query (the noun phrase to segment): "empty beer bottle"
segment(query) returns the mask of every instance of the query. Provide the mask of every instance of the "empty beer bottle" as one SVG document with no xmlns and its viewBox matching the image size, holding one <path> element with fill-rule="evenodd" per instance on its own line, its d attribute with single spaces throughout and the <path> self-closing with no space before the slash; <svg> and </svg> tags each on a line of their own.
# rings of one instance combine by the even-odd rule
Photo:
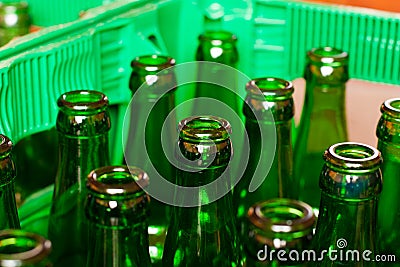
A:
<svg viewBox="0 0 400 267">
<path fill-rule="evenodd" d="M 15 196 L 14 185 L 14 180 L 16 176 L 16 172 L 13 159 L 11 153 L 13 146 L 12 142 L 7 136 L 0 134 L 0 229 L 7 229 L 11 228 L 18 229 L 20 228 L 20 224 L 18 216 Z"/>
<path fill-rule="evenodd" d="M 298 187 L 293 179 L 293 158 L 291 136 L 292 121 L 294 114 L 294 104 L 292 96 L 294 90 L 292 84 L 288 81 L 277 78 L 268 77 L 264 78 L 255 79 L 247 83 L 246 87 L 247 93 L 245 104 L 243 108 L 243 112 L 245 116 L 245 125 L 248 136 L 250 147 L 250 153 L 247 167 L 241 179 L 234 189 L 234 200 L 236 204 L 238 219 L 245 218 L 248 209 L 255 203 L 261 201 L 279 197 L 296 198 L 296 194 Z M 270 128 L 272 124 L 275 128 L 276 136 L 276 142 L 275 151 L 269 151 L 270 147 L 262 144 L 262 140 L 270 137 L 261 135 L 266 132 L 262 129 Z M 266 164 L 268 160 L 273 157 L 273 162 L 271 168 L 262 173 L 255 173 L 258 164 Z M 256 178 L 263 181 L 255 192 L 249 192 L 250 181 Z M 263 177 L 253 177 L 256 175 L 263 175 Z"/>
<path fill-rule="evenodd" d="M 377 200 L 382 189 L 381 162 L 380 152 L 376 149 L 364 144 L 352 142 L 345 142 L 332 145 L 324 153 L 325 163 L 321 172 L 319 183 L 322 192 L 321 197 L 319 213 L 313 245 L 319 259 L 318 266 L 374 266 L 374 255 L 376 247 Z"/>
<path fill-rule="evenodd" d="M 48 257 L 51 252 L 51 242 L 39 235 L 21 230 L 9 229 L 0 231 L 0 266 L 3 267 L 19 266 L 30 267 L 52 267 Z"/>
<path fill-rule="evenodd" d="M 398 245 L 400 238 L 400 233 L 397 228 L 400 223 L 400 191 L 399 186 L 400 176 L 399 172 L 400 168 L 400 98 L 393 98 L 385 101 L 381 106 L 381 116 L 377 126 L 376 132 L 378 139 L 378 148 L 382 155 L 383 160 L 382 169 L 384 184 L 383 190 L 380 197 L 378 213 L 378 223 L 379 241 L 380 253 L 396 255 L 400 262 L 400 248 Z"/>
<path fill-rule="evenodd" d="M 158 174 L 164 178 L 172 182 L 174 174 L 173 167 L 170 163 L 163 149 L 169 149 L 168 145 L 173 144 L 176 140 L 176 116 L 169 114 L 174 108 L 176 85 L 176 78 L 173 69 L 167 69 L 175 65 L 175 60 L 170 57 L 159 55 L 146 55 L 135 58 L 131 63 L 132 70 L 129 86 L 133 94 L 130 116 L 130 125 L 128 138 L 125 153 L 125 160 L 128 166 L 139 166 L 145 170 L 150 170 L 149 166 L 153 165 Z M 151 259 L 154 264 L 161 262 L 162 252 L 169 217 L 167 205 L 161 202 L 156 199 L 152 198 L 150 205 L 149 227 Z M 142 147 L 138 143 L 144 140 L 148 157 L 144 156 L 143 151 L 138 151 L 137 147 Z M 161 137 L 163 129 L 166 137 Z"/>
<path fill-rule="evenodd" d="M 213 80 L 212 77 L 217 77 L 232 80 L 237 80 L 236 71 L 228 72 L 226 67 L 219 65 L 222 64 L 235 68 L 239 60 L 238 51 L 236 46 L 237 36 L 229 32 L 221 30 L 215 31 L 210 31 L 205 32 L 199 36 L 199 45 L 197 49 L 196 56 L 196 61 L 207 61 L 221 64 L 207 64 L 205 68 L 199 65 L 198 76 L 198 82 L 196 87 L 195 98 L 204 97 L 213 98 L 227 105 L 238 114 L 241 114 L 239 98 L 234 92 L 238 93 L 238 89 L 235 82 L 231 82 L 234 87 L 230 90 L 222 86 L 201 81 Z M 200 102 L 195 102 L 195 111 L 197 114 L 198 103 Z"/>
<path fill-rule="evenodd" d="M 192 117 L 182 120 L 179 124 L 180 131 L 177 146 L 176 157 L 179 167 L 176 176 L 175 205 L 172 209 L 171 219 L 164 248 L 163 261 L 163 267 L 194 266 L 242 266 L 242 252 L 236 229 L 234 212 L 232 208 L 232 196 L 230 189 L 229 164 L 232 154 L 230 138 L 231 126 L 225 119 L 209 116 L 202 116 L 198 117 Z"/>
<path fill-rule="evenodd" d="M 348 79 L 348 54 L 340 50 L 329 47 L 318 48 L 313 49 L 307 53 L 307 62 L 304 77 L 306 81 L 306 91 L 304 104 L 299 125 L 297 138 L 295 146 L 294 163 L 294 174 L 296 178 L 300 180 L 299 194 L 299 199 L 309 204 L 314 208 L 318 208 L 320 196 L 320 191 L 318 187 L 318 181 L 319 173 L 323 165 L 322 155 L 327 147 L 336 143 L 347 141 L 347 131 L 345 107 L 345 84 Z"/>
<path fill-rule="evenodd" d="M 59 133 L 59 145 L 60 161 L 55 182 L 53 199 L 49 221 L 48 237 L 53 244 L 52 260 L 55 266 L 86 266 L 87 249 L 87 242 L 88 230 L 84 210 L 84 202 L 86 198 L 86 179 L 91 170 L 103 166 L 109 166 L 108 133 L 111 125 L 108 110 L 108 98 L 102 93 L 91 90 L 79 90 L 65 93 L 61 95 L 57 102 L 59 111 L 56 122 L 56 127 Z"/>
<path fill-rule="evenodd" d="M 315 217 L 311 206 L 303 202 L 285 198 L 277 198 L 259 202 L 250 207 L 247 214 L 248 227 L 246 229 L 247 237 L 245 242 L 246 262 L 246 267 L 288 266 L 304 266 L 307 264 L 301 256 L 302 251 L 310 249 L 313 233 L 313 226 L 315 221 Z"/>
<path fill-rule="evenodd" d="M 142 190 L 149 182 L 147 174 L 140 169 L 135 167 L 117 166 L 106 166 L 95 169 L 89 174 L 87 184 L 88 192 L 85 210 L 89 225 L 89 237 L 90 243 L 89 247 L 87 267 L 107 267 L 111 266 L 126 267 L 142 267 L 151 266 L 149 251 L 147 227 L 147 223 L 149 196 Z"/>
</svg>

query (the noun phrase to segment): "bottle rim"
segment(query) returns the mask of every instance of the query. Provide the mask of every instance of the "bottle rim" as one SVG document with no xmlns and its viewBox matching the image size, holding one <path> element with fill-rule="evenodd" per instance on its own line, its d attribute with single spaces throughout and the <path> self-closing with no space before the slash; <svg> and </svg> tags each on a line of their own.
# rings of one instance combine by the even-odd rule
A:
<svg viewBox="0 0 400 267">
<path fill-rule="evenodd" d="M 265 232 L 278 233 L 289 233 L 300 232 L 311 228 L 315 222 L 315 216 L 311 206 L 304 202 L 298 200 L 283 198 L 276 198 L 256 203 L 249 208 L 247 215 L 248 220 L 255 226 Z M 298 217 L 294 219 L 287 219 L 288 214 L 289 215 Z M 278 215 L 282 218 L 277 217 Z M 277 212 L 281 213 L 277 214 Z"/>
<path fill-rule="evenodd" d="M 13 144 L 11 140 L 6 136 L 2 134 L 0 134 L 0 156 L 3 157 L 9 155 L 11 153 L 13 146 Z"/>
<path fill-rule="evenodd" d="M 261 78 L 257 78 L 250 81 L 246 84 L 246 90 L 250 95 L 259 96 L 267 100 L 281 100 L 291 98 L 292 94 L 293 94 L 294 90 L 293 84 L 289 81 L 280 78 L 270 77 L 263 77 Z"/>
<path fill-rule="evenodd" d="M 153 55 L 144 55 L 136 57 L 135 59 L 131 61 L 131 67 L 134 69 L 144 69 L 145 71 L 152 72 L 157 72 L 170 67 L 174 66 L 176 63 L 175 59 L 169 56 L 152 54 Z"/>
<path fill-rule="evenodd" d="M 140 192 L 149 185 L 149 178 L 146 172 L 145 172 L 139 168 L 132 166 L 104 166 L 94 170 L 90 172 L 88 176 L 86 185 L 89 190 L 95 193 L 100 194 L 112 196 L 123 196 Z M 127 179 L 126 183 L 120 181 L 123 179 Z M 106 182 L 102 181 L 104 178 L 109 180 Z"/>
<path fill-rule="evenodd" d="M 215 31 L 210 30 L 208 31 L 203 32 L 205 33 L 200 34 L 198 38 L 200 42 L 210 42 L 215 46 L 219 46 L 223 44 L 224 43 L 233 43 L 237 41 L 237 36 L 234 34 L 228 31 L 222 30 L 213 30 Z"/>
<path fill-rule="evenodd" d="M 379 167 L 382 161 L 380 152 L 375 148 L 369 145 L 357 142 L 342 142 L 330 146 L 324 153 L 324 160 L 328 163 L 340 168 L 348 170 L 364 170 L 371 169 L 375 170 L 375 167 Z"/>
<path fill-rule="evenodd" d="M 381 111 L 381 113 L 389 115 L 396 118 L 400 118 L 400 98 L 392 98 L 383 102 L 380 109 Z"/>
<path fill-rule="evenodd" d="M 229 138 L 229 136 L 232 132 L 231 126 L 229 122 L 222 118 L 215 116 L 191 116 L 180 121 L 178 125 L 179 135 L 184 140 L 198 143 L 198 142 L 202 143 L 215 142 L 223 141 Z"/>
<path fill-rule="evenodd" d="M 336 67 L 334 66 L 340 66 L 347 65 L 349 57 L 347 52 L 344 51 L 334 47 L 326 46 L 327 47 L 322 47 L 314 48 L 307 52 L 307 56 L 309 60 L 313 63 L 320 65 Z"/>
<path fill-rule="evenodd" d="M 62 94 L 59 98 L 57 102 L 58 107 L 63 110 L 75 113 L 81 113 L 85 114 L 96 113 L 102 111 L 106 109 L 109 103 L 108 99 L 106 95 L 100 92 L 93 90 L 73 90 L 75 91 L 70 91 Z"/>
<path fill-rule="evenodd" d="M 17 245 L 17 240 L 23 238 L 35 245 L 31 249 L 21 252 L 19 251 L 15 253 L 8 254 L 0 253 L 0 262 L 1 266 L 23 266 L 28 264 L 37 263 L 43 260 L 51 253 L 52 247 L 51 241 L 46 239 L 38 234 L 27 232 L 22 230 L 10 229 L 0 231 L 0 246 L 5 245 Z"/>
</svg>

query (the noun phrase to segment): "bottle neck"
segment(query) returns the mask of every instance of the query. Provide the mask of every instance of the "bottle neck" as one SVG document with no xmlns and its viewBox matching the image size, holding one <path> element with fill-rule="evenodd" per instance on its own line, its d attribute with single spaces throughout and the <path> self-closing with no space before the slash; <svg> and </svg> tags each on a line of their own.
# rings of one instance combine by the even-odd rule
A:
<svg viewBox="0 0 400 267">
<path fill-rule="evenodd" d="M 183 186 L 199 186 L 190 192 L 186 191 L 180 192 L 178 188 L 175 194 L 175 198 L 182 207 L 176 206 L 172 208 L 172 219 L 170 225 L 175 229 L 180 229 L 188 232 L 195 236 L 201 237 L 202 234 L 207 235 L 211 233 L 225 232 L 226 229 L 234 229 L 235 225 L 235 221 L 232 204 L 232 194 L 229 192 L 222 197 L 215 201 L 210 203 L 209 199 L 214 197 L 213 195 L 226 191 L 230 187 L 229 172 L 225 166 L 221 167 L 215 167 L 211 169 L 207 169 L 197 173 L 186 172 L 178 169 L 177 174 L 177 183 Z M 215 180 L 219 179 L 220 183 L 217 183 L 213 190 L 202 188 L 201 186 Z M 196 207 L 183 207 L 188 200 L 193 201 L 194 198 L 199 205 Z M 202 181 L 198 182 L 192 183 L 195 181 Z"/>
<path fill-rule="evenodd" d="M 345 115 L 345 85 L 349 78 L 347 60 L 347 55 L 339 51 L 326 49 L 318 49 L 308 53 L 308 64 L 306 65 L 304 77 L 306 81 L 306 95 L 303 110 L 303 116 L 305 120 L 310 120 L 311 125 L 318 125 L 318 127 L 331 127 L 331 129 L 337 129 L 337 132 L 331 133 L 337 136 L 337 140 L 345 141 L 347 133 Z M 310 132 L 315 132 L 317 129 L 310 129 Z M 324 62 L 329 58 L 331 63 Z M 326 143 L 330 143 L 328 139 Z M 324 56 L 329 57 L 324 59 Z"/>
<path fill-rule="evenodd" d="M 10 154 L 8 154 L 8 155 L 1 158 L 0 159 L 0 185 L 11 183 L 14 183 L 14 180 L 16 176 L 16 171 L 15 167 L 14 162 Z"/>
<path fill-rule="evenodd" d="M 384 143 L 388 146 L 399 147 L 400 147 L 400 119 L 392 117 L 386 114 L 383 114 L 379 120 L 376 131 L 376 134 L 379 140 L 379 142 Z"/>
<path fill-rule="evenodd" d="M 294 197 L 292 190 L 290 190 L 293 176 L 293 164 L 292 131 L 292 120 L 287 120 L 275 125 L 276 137 L 275 153 L 274 155 L 271 169 L 266 174 L 268 178 L 264 180 L 268 185 L 262 193 L 265 196 L 259 200 L 277 197 Z M 260 130 L 264 127 L 271 127 L 267 124 L 262 122 L 258 123 L 252 120 L 247 120 L 245 125 L 249 140 L 250 148 L 251 149 L 249 159 L 248 166 L 245 172 L 252 176 L 259 162 L 263 162 L 267 161 L 266 157 L 270 157 L 270 146 L 266 145 L 260 146 L 262 137 Z M 248 196 L 250 201 L 252 196 Z M 247 203 L 251 205 L 255 203 Z"/>
<path fill-rule="evenodd" d="M 307 81 L 306 88 L 306 93 L 305 104 L 304 108 L 311 107 L 313 112 L 334 112 L 342 117 L 338 117 L 341 118 L 345 115 L 345 89 L 346 87 L 344 83 L 332 84 L 320 84 L 314 79 L 309 80 L 311 81 Z"/>
<path fill-rule="evenodd" d="M 129 87 L 133 96 L 127 117 L 130 121 L 129 126 L 129 131 L 125 144 L 125 155 L 124 159 L 126 164 L 132 166 L 140 166 L 144 169 L 149 170 L 149 165 L 154 166 L 157 171 L 162 177 L 167 177 L 171 182 L 173 175 L 173 169 L 163 151 L 161 140 L 165 137 L 168 141 L 167 144 L 173 143 L 176 139 L 176 116 L 171 113 L 175 105 L 175 94 L 177 82 L 173 67 L 175 61 L 171 58 L 152 55 L 154 56 L 145 56 L 137 58 L 131 63 L 132 71 L 129 82 Z M 145 140 L 147 153 L 150 159 L 137 152 L 143 145 L 143 140 Z M 149 116 L 143 116 L 143 112 Z"/>
<path fill-rule="evenodd" d="M 80 190 L 83 190 L 86 178 L 92 170 L 100 166 L 105 166 L 109 165 L 108 137 L 108 133 L 101 134 L 90 138 L 80 138 L 67 136 L 60 133 L 59 136 L 59 150 L 60 158 L 56 181 L 55 194 L 56 196 L 66 190 L 71 186 L 75 184 L 79 185 Z"/>
<path fill-rule="evenodd" d="M 387 166 L 391 165 L 393 166 L 397 165 L 400 166 L 400 152 L 399 154 L 400 148 L 400 143 L 391 142 L 387 141 L 384 139 L 378 139 L 377 149 L 378 147 L 378 149 L 381 153 L 383 160 L 384 158 L 383 169 L 383 173 L 385 173 L 385 168 L 390 168 Z M 388 171 L 395 175 L 395 169 L 397 168 L 392 168 L 394 169 L 390 171 Z M 382 176 L 386 177 L 386 175 L 385 174 Z"/>
<path fill-rule="evenodd" d="M 132 61 L 131 66 L 132 66 L 132 70 L 129 82 L 129 88 L 134 95 L 140 87 L 141 91 L 140 94 L 135 95 L 134 101 L 140 101 L 138 102 L 148 101 L 153 102 L 161 96 L 170 98 L 177 84 L 176 78 L 173 67 L 175 64 L 175 60 L 171 58 L 162 56 L 147 56 L 139 57 Z"/>
<path fill-rule="evenodd" d="M 321 202 L 320 209 L 315 236 L 313 240 L 314 246 L 318 251 L 327 250 L 332 246 L 332 249 L 357 250 L 361 253 L 366 250 L 375 251 L 377 212 L 377 197 L 366 199 L 363 201 L 351 202 L 334 198 L 323 192 L 321 196 Z M 337 246 L 340 239 L 346 239 L 347 245 L 344 249 Z"/>
<path fill-rule="evenodd" d="M 304 77 L 306 81 L 306 94 L 304 106 L 303 108 L 305 112 L 309 112 L 308 115 L 312 114 L 313 115 L 312 119 L 318 119 L 320 118 L 328 121 L 328 123 L 340 123 L 339 126 L 344 125 L 345 119 L 345 93 L 346 83 L 348 80 L 348 72 L 347 65 L 341 66 L 324 66 L 319 63 L 309 63 L 306 67 Z"/>
<path fill-rule="evenodd" d="M 290 191 L 292 180 L 293 168 L 292 164 L 293 160 L 291 131 L 292 129 L 292 121 L 294 114 L 294 102 L 292 96 L 293 89 L 292 84 L 286 81 L 272 78 L 254 80 L 247 84 L 247 92 L 246 103 L 243 107 L 243 112 L 245 116 L 245 125 L 249 140 L 250 148 L 250 156 L 246 170 L 245 176 L 253 176 L 259 162 L 268 162 L 270 156 L 271 145 L 265 144 L 269 142 L 262 136 L 274 129 L 276 138 L 275 151 L 271 169 L 262 173 L 264 181 L 255 193 L 247 193 L 249 182 L 244 176 L 237 187 L 240 192 L 247 192 L 242 202 L 247 203 L 245 207 L 239 209 L 239 216 L 244 214 L 250 206 L 259 201 L 265 199 L 269 199 L 277 197 L 295 197 Z M 243 198 L 242 194 L 236 198 Z"/>
<path fill-rule="evenodd" d="M 332 144 L 345 141 L 348 139 L 345 105 L 345 84 L 343 83 L 331 85 L 318 84 L 315 80 L 311 79 L 311 81 L 307 81 L 306 90 L 306 94 L 299 129 L 299 139 L 306 138 L 308 140 L 312 140 L 312 146 L 307 147 L 307 150 L 311 153 L 315 153 L 322 154 L 326 148 L 326 144 Z M 321 129 L 329 129 L 329 131 L 321 131 Z M 325 140 L 322 142 L 318 142 L 318 140 Z"/>
<path fill-rule="evenodd" d="M 95 223 L 90 223 L 89 238 L 92 245 L 89 247 L 87 267 L 92 266 L 107 267 L 109 266 L 132 267 L 151 266 L 148 249 L 148 240 L 147 229 L 143 227 L 135 227 L 123 229 L 104 228 L 96 226 Z"/>
<path fill-rule="evenodd" d="M 105 267 L 110 266 L 150 266 L 149 246 L 148 239 L 147 226 L 148 206 L 150 199 L 148 195 L 143 191 L 143 187 L 147 187 L 149 182 L 147 174 L 140 169 L 136 168 L 129 169 L 127 166 L 103 166 L 94 170 L 90 173 L 86 184 L 88 192 L 85 204 L 85 211 L 88 224 L 89 240 L 91 240 L 88 250 L 88 257 L 87 266 L 101 266 Z"/>
<path fill-rule="evenodd" d="M 219 262 L 221 266 L 238 266 L 241 255 L 239 242 L 236 230 L 236 219 L 234 216 L 232 204 L 232 194 L 229 192 L 222 197 L 215 201 L 207 204 L 202 204 L 202 202 L 208 202 L 209 192 L 203 189 L 199 189 L 191 194 L 181 195 L 175 194 L 182 199 L 197 198 L 199 203 L 198 207 L 173 207 L 171 211 L 171 218 L 168 230 L 164 251 L 163 262 L 164 266 L 217 266 L 214 262 Z M 189 180 L 193 178 L 193 174 L 182 173 L 177 175 Z M 203 176 L 216 176 L 217 171 L 204 171 Z M 182 257 L 178 258 L 178 263 L 175 263 L 175 257 L 179 256 L 179 250 L 185 250 Z"/>
<path fill-rule="evenodd" d="M 0 222 L 0 229 L 20 229 L 20 224 L 18 216 L 16 204 L 14 184 L 14 180 L 16 176 L 16 172 L 15 168 L 14 163 L 10 154 L 0 159 Z"/>
<path fill-rule="evenodd" d="M 14 180 L 5 184 L 3 184 L 0 188 L 0 229 L 20 229 L 20 224 L 18 215 L 17 211 L 15 195 L 14 186 Z"/>
<path fill-rule="evenodd" d="M 203 117 L 194 117 L 185 119 L 179 123 L 180 135 L 175 152 L 176 176 L 175 184 L 177 185 L 174 194 L 177 210 L 191 210 L 195 212 L 203 207 L 208 207 L 212 213 L 217 205 L 231 205 L 231 182 L 229 163 L 232 155 L 232 147 L 229 135 L 231 129 L 229 124 L 226 120 Z M 219 207 L 223 209 L 217 212 L 225 212 L 223 206 Z M 206 220 L 213 221 L 213 216 Z M 184 207 L 195 207 L 188 209 Z M 212 182 L 214 186 L 209 186 Z M 179 187 L 184 187 L 183 190 Z"/>
<path fill-rule="evenodd" d="M 238 55 L 238 51 L 236 45 L 236 36 L 228 32 L 220 31 L 210 31 L 203 34 L 199 36 L 199 44 L 196 55 L 196 60 L 201 61 L 205 61 L 216 62 L 228 65 L 228 66 L 235 67 L 239 59 Z"/>
<path fill-rule="evenodd" d="M 148 196 L 144 195 L 138 198 L 113 200 L 109 199 L 101 199 L 89 194 L 87 201 L 86 214 L 88 220 L 89 238 L 91 244 L 88 249 L 88 259 L 87 266 L 99 266 L 101 267 L 114 266 L 130 267 L 151 266 L 148 248 L 147 215 Z"/>
<path fill-rule="evenodd" d="M 132 104 L 130 107 L 129 122 L 129 131 L 125 146 L 125 161 L 127 165 L 134 166 L 140 166 L 144 169 L 149 169 L 149 164 L 152 164 L 163 177 L 166 177 L 172 181 L 173 173 L 171 165 L 162 150 L 163 150 L 161 141 L 164 133 L 169 143 L 176 141 L 176 116 L 170 114 L 174 107 L 175 98 L 174 89 L 160 97 L 155 91 L 146 93 L 142 89 L 140 93 L 135 95 L 132 99 Z M 151 160 L 150 161 L 140 153 L 137 152 L 137 148 L 143 146 L 143 140 L 145 140 L 147 152 Z M 148 112 L 147 117 L 143 115 L 140 111 L 144 111 Z M 171 88 L 164 85 L 160 85 L 164 88 Z M 151 85 L 147 89 L 152 90 Z M 170 123 L 162 124 L 166 121 Z M 134 85 L 132 88 L 139 85 Z"/>
</svg>

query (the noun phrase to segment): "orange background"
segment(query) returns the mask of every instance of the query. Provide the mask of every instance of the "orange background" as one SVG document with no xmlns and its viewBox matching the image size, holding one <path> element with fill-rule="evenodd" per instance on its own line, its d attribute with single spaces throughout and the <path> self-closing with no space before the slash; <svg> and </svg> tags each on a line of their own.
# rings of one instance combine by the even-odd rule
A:
<svg viewBox="0 0 400 267">
<path fill-rule="evenodd" d="M 371 8 L 388 11 L 399 12 L 400 12 L 400 1 L 396 0 L 305 0 L 309 2 L 330 3 L 349 5 Z"/>
</svg>

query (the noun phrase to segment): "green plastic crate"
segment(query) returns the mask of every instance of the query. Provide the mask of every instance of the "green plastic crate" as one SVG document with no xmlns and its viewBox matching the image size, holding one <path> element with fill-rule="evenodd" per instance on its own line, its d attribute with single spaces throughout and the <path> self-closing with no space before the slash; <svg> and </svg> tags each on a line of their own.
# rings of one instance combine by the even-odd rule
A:
<svg viewBox="0 0 400 267">
<path fill-rule="evenodd" d="M 73 21 L 78 19 L 86 10 L 106 4 L 116 1 L 114 0 L 67 0 L 50 0 L 46 1 L 42 0 L 26 0 L 27 4 L 28 2 L 33 25 L 38 26 L 44 27 L 56 25 Z"/>
<path fill-rule="evenodd" d="M 82 88 L 95 89 L 103 92 L 108 96 L 113 107 L 111 141 L 112 163 L 119 164 L 122 160 L 122 133 L 123 116 L 130 99 L 128 83 L 131 70 L 130 63 L 134 57 L 145 54 L 166 54 L 175 58 L 178 63 L 193 61 L 197 44 L 197 36 L 207 28 L 216 25 L 237 35 L 240 58 L 238 69 L 250 77 L 276 76 L 292 80 L 302 76 L 306 51 L 314 47 L 331 45 L 345 50 L 351 55 L 349 70 L 351 78 L 400 85 L 400 18 L 399 14 L 368 9 L 329 5 L 314 4 L 297 1 L 261 0 L 192 0 L 120 0 L 103 6 L 104 1 L 88 1 L 83 9 L 98 5 L 102 6 L 88 10 L 83 17 L 75 20 L 71 17 L 61 19 L 70 22 L 46 28 L 38 32 L 19 38 L 0 50 L 0 98 L 1 104 L 0 131 L 16 142 L 24 137 L 54 127 L 57 112 L 56 99 L 63 92 Z M 31 214 L 41 207 L 27 204 L 20 209 L 21 222 L 33 221 Z M 35 6 L 43 0 L 30 1 L 33 12 L 38 12 Z M 44 198 L 42 202 L 48 205 L 49 199 Z M 43 22 L 43 24 L 58 24 L 58 22 Z M 239 93 L 244 96 L 244 85 Z M 219 19 L 212 24 L 209 19 Z"/>
</svg>

